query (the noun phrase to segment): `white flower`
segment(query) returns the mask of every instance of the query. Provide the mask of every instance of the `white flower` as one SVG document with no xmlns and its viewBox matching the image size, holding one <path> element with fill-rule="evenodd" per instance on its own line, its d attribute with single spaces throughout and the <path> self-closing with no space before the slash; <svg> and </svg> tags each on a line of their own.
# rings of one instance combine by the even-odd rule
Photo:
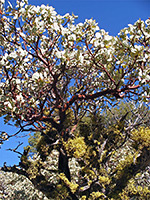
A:
<svg viewBox="0 0 150 200">
<path fill-rule="evenodd" d="M 57 23 L 55 21 L 52 26 L 52 27 L 55 31 L 59 31 L 60 29 Z"/>
<path fill-rule="evenodd" d="M 80 23 L 76 26 L 82 27 L 83 25 L 83 23 Z"/>
<path fill-rule="evenodd" d="M 14 80 L 16 81 L 16 84 L 20 84 L 21 82 L 21 80 L 19 79 Z"/>
<path fill-rule="evenodd" d="M 91 19 L 85 19 L 85 22 L 91 24 L 95 21 Z"/>
<path fill-rule="evenodd" d="M 118 60 L 116 63 L 118 65 L 122 63 Z"/>
<path fill-rule="evenodd" d="M 145 54 L 145 59 L 148 59 L 150 56 L 149 54 Z"/>
<path fill-rule="evenodd" d="M 138 45 L 133 46 L 135 47 L 137 51 L 141 51 L 143 47 Z"/>
<path fill-rule="evenodd" d="M 100 30 L 99 26 L 96 26 L 96 29 L 94 30 L 99 31 Z"/>
<path fill-rule="evenodd" d="M 25 8 L 21 8 L 20 11 L 22 14 L 26 12 Z"/>
<path fill-rule="evenodd" d="M 142 51 L 143 49 L 143 47 L 138 45 L 135 45 L 134 48 L 131 48 L 131 52 L 134 53 L 139 52 L 137 51 Z"/>
<path fill-rule="evenodd" d="M 69 13 L 67 13 L 62 17 L 67 18 L 71 17 L 70 16 Z"/>
<path fill-rule="evenodd" d="M 148 19 L 144 22 L 148 25 L 150 25 L 150 19 Z"/>
<path fill-rule="evenodd" d="M 112 36 L 106 35 L 105 35 L 104 39 L 108 41 L 112 39 Z"/>
<path fill-rule="evenodd" d="M 2 82 L 0 82 L 0 87 L 4 87 L 5 84 Z"/>
<path fill-rule="evenodd" d="M 61 27 L 62 35 L 64 35 L 70 33 L 67 28 Z"/>
<path fill-rule="evenodd" d="M 108 62 L 112 61 L 112 57 L 108 58 L 110 59 L 107 59 Z"/>
<path fill-rule="evenodd" d="M 43 3 L 41 6 L 41 9 L 46 9 L 46 7 Z"/>
<path fill-rule="evenodd" d="M 150 75 L 146 75 L 145 79 L 148 81 L 150 81 Z"/>
<path fill-rule="evenodd" d="M 42 73 L 40 73 L 40 79 L 43 80 L 44 78 Z"/>
<path fill-rule="evenodd" d="M 4 4 L 5 0 L 1 0 L 1 3 Z"/>
<path fill-rule="evenodd" d="M 127 36 L 127 40 L 123 41 L 122 40 L 123 45 L 128 46 L 128 40 L 127 42 L 128 38 Z"/>
<path fill-rule="evenodd" d="M 25 102 L 24 101 L 22 94 L 20 94 L 16 96 L 17 101 Z"/>
<path fill-rule="evenodd" d="M 36 72 L 32 75 L 32 79 L 36 79 L 35 80 L 39 79 L 39 78 L 43 80 L 44 78 L 42 74 L 43 73 Z"/>
<path fill-rule="evenodd" d="M 74 40 L 76 40 L 76 36 L 77 35 L 73 34 L 68 36 L 68 40 L 76 41 Z"/>
<path fill-rule="evenodd" d="M 12 51 L 9 55 L 10 58 L 16 58 L 18 56 L 15 51 L 13 53 Z"/>
<path fill-rule="evenodd" d="M 19 19 L 17 18 L 19 17 L 17 13 L 15 13 L 13 18 L 15 19 Z"/>
<path fill-rule="evenodd" d="M 55 51 L 55 54 L 57 58 L 61 58 L 62 56 L 62 55 L 61 51 L 57 51 L 56 53 Z"/>
<path fill-rule="evenodd" d="M 132 24 L 128 24 L 129 28 L 129 29 L 132 33 L 135 28 Z"/>
<path fill-rule="evenodd" d="M 40 6 L 35 6 L 31 9 L 37 13 L 40 11 Z"/>
<path fill-rule="evenodd" d="M 4 106 L 9 107 L 7 108 L 12 109 L 12 107 L 11 103 L 7 101 L 8 102 L 4 102 Z"/>
<path fill-rule="evenodd" d="M 3 57 L 4 60 L 7 60 L 8 58 L 8 54 L 6 52 Z"/>
<path fill-rule="evenodd" d="M 38 72 L 36 72 L 32 75 L 32 79 L 39 79 L 40 75 Z"/>
<path fill-rule="evenodd" d="M 84 60 L 84 55 L 83 57 L 80 53 L 79 59 L 82 64 Z"/>
<path fill-rule="evenodd" d="M 0 59 L 0 64 L 2 67 L 5 63 L 4 56 L 1 61 Z"/>
<path fill-rule="evenodd" d="M 135 48 L 131 48 L 131 52 L 134 53 L 138 52 L 137 51 Z"/>
<path fill-rule="evenodd" d="M 101 34 L 98 32 L 95 34 L 96 39 L 97 38 L 102 38 Z"/>
<path fill-rule="evenodd" d="M 27 51 L 22 49 L 21 46 L 17 51 L 22 57 L 27 55 Z"/>
<path fill-rule="evenodd" d="M 25 2 L 23 1 L 19 1 L 19 4 L 22 8 L 25 4 Z"/>
</svg>

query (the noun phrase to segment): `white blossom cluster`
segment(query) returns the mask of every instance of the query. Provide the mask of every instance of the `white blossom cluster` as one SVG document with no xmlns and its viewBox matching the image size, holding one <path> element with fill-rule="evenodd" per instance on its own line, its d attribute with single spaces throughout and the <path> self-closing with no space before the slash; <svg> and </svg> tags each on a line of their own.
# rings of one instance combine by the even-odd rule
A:
<svg viewBox="0 0 150 200">
<path fill-rule="evenodd" d="M 129 24 L 129 27 L 122 29 L 116 38 L 111 36 L 104 30 L 99 28 L 97 23 L 91 19 L 79 24 L 74 23 L 76 16 L 67 14 L 63 16 L 57 14 L 53 7 L 44 5 L 38 6 L 27 5 L 27 1 L 17 1 L 17 8 L 13 9 L 9 6 L 9 17 L 3 15 L 1 21 L 1 38 L 0 45 L 3 46 L 1 53 L 0 64 L 0 106 L 2 111 L 2 115 L 10 112 L 13 119 L 13 113 L 20 115 L 23 121 L 25 117 L 25 111 L 27 107 L 33 107 L 38 109 L 40 102 L 44 101 L 45 97 L 49 92 L 53 86 L 54 80 L 54 74 L 59 74 L 63 71 L 62 66 L 65 65 L 65 75 L 57 81 L 57 87 L 61 90 L 68 80 L 72 85 L 68 90 L 68 95 L 72 97 L 77 87 L 75 79 L 80 79 L 81 84 L 88 88 L 87 95 L 92 91 L 100 91 L 109 87 L 115 88 L 118 83 L 121 88 L 128 82 L 133 86 L 137 84 L 144 85 L 145 96 L 149 96 L 150 66 L 149 67 L 150 57 L 149 47 L 150 37 L 150 26 L 149 19 L 145 21 L 139 20 L 133 25 Z M 15 28 L 15 35 L 14 32 L 15 20 L 18 20 L 18 24 Z M 14 88 L 14 94 L 9 90 Z"/>
</svg>

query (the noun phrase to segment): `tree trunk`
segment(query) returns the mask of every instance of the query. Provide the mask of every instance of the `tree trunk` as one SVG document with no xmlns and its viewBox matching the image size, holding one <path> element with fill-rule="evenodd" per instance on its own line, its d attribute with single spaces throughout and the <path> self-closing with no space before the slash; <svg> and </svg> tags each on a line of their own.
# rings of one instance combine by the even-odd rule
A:
<svg viewBox="0 0 150 200">
<path fill-rule="evenodd" d="M 65 174 L 65 176 L 69 179 L 67 180 L 71 181 L 70 171 L 69 166 L 69 162 L 66 151 L 64 149 L 60 148 L 59 156 L 59 160 L 58 167 L 59 171 Z"/>
</svg>

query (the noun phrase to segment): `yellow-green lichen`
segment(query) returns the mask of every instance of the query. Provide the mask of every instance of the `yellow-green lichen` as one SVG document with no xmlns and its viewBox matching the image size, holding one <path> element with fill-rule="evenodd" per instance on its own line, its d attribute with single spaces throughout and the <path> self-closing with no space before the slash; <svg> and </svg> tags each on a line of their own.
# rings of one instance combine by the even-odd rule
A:
<svg viewBox="0 0 150 200">
<path fill-rule="evenodd" d="M 63 143 L 65 144 L 64 145 L 66 150 L 68 154 L 72 155 L 76 158 L 80 158 L 84 156 L 86 152 L 87 148 L 87 147 L 84 141 L 84 137 L 77 137 L 73 139 L 68 139 L 68 141 Z"/>
<path fill-rule="evenodd" d="M 99 181 L 103 186 L 104 188 L 104 185 L 109 185 L 111 181 L 109 177 L 105 176 L 99 176 Z"/>
<path fill-rule="evenodd" d="M 90 196 L 89 200 L 93 200 L 100 199 L 98 200 L 103 199 L 104 195 L 102 192 L 92 192 L 90 195 Z"/>
<path fill-rule="evenodd" d="M 67 199 L 69 195 L 68 189 L 66 188 L 64 184 L 59 184 L 56 186 L 56 190 L 54 191 L 54 195 L 53 195 L 55 200 L 60 200 Z"/>
<path fill-rule="evenodd" d="M 80 200 L 86 200 L 86 196 L 84 195 L 83 195 Z"/>
<path fill-rule="evenodd" d="M 116 178 L 120 178 L 123 173 L 124 173 L 124 169 L 126 169 L 132 165 L 130 164 L 135 164 L 138 157 L 138 152 L 133 153 L 135 154 L 131 153 L 130 153 L 123 158 L 118 164 L 115 169 L 117 172 L 116 174 Z"/>
<path fill-rule="evenodd" d="M 61 180 L 65 183 L 67 187 L 69 187 L 72 193 L 75 193 L 77 189 L 79 186 L 78 184 L 71 182 L 68 180 L 64 173 L 62 173 L 59 175 Z"/>
<path fill-rule="evenodd" d="M 130 197 L 133 196 L 138 197 L 139 200 L 148 199 L 150 199 L 150 192 L 149 188 L 145 186 L 141 186 L 136 184 L 134 179 L 130 179 L 130 180 L 127 186 L 119 195 L 121 199 L 122 200 L 130 200 Z"/>
<path fill-rule="evenodd" d="M 138 129 L 133 130 L 131 134 L 131 138 L 137 143 L 140 149 L 142 149 L 144 147 L 148 147 L 146 148 L 150 149 L 150 128 L 146 127 L 147 128 L 141 127 Z"/>
</svg>

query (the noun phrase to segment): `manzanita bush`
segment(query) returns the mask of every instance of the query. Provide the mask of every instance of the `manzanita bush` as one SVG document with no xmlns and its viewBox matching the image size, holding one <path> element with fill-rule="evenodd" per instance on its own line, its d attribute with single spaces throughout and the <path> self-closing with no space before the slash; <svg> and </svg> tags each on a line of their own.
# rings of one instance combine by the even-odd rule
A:
<svg viewBox="0 0 150 200">
<path fill-rule="evenodd" d="M 148 165 L 147 161 L 150 157 L 150 139 L 145 141 L 144 132 L 149 139 L 150 133 L 149 128 L 144 127 L 134 130 L 134 126 L 128 123 L 128 127 L 120 121 L 110 127 L 101 125 L 100 114 L 109 104 L 109 108 L 114 105 L 121 99 L 128 99 L 135 102 L 140 106 L 144 103 L 148 105 L 150 96 L 150 18 L 145 21 L 139 20 L 133 25 L 129 24 L 127 28 L 122 29 L 118 35 L 114 37 L 109 35 L 105 30 L 99 28 L 98 24 L 92 19 L 77 24 L 74 22 L 77 16 L 68 14 L 62 16 L 58 14 L 53 7 L 44 5 L 38 6 L 29 5 L 27 0 L 17 1 L 17 5 L 15 8 L 10 5 L 7 10 L 2 9 L 0 17 L 0 116 L 4 117 L 6 123 L 11 123 L 18 128 L 18 132 L 11 135 L 5 132 L 1 133 L 0 141 L 1 145 L 4 141 L 24 132 L 32 132 L 39 133 L 37 141 L 37 159 L 29 158 L 30 149 L 27 147 L 21 157 L 19 166 L 8 167 L 4 166 L 2 170 L 16 173 L 24 175 L 33 183 L 36 188 L 49 198 L 60 199 L 116 199 L 120 198 L 124 199 L 129 196 L 143 194 L 142 198 L 148 198 L 143 195 L 150 195 L 148 188 L 142 193 L 138 191 L 133 194 L 130 190 L 125 190 L 129 183 L 133 186 L 131 179 L 139 173 L 139 169 L 144 170 Z M 53 151 L 57 151 L 56 156 L 58 160 L 58 166 L 53 169 L 49 169 L 48 159 Z M 69 160 L 76 163 L 74 169 L 78 172 L 72 176 L 70 170 Z M 57 174 L 57 181 L 53 182 L 50 177 L 44 170 Z M 122 150 L 130 155 L 127 156 L 118 152 Z M 132 124 L 137 126 L 136 118 Z M 117 161 L 119 154 L 121 162 Z M 147 160 L 142 161 L 145 155 Z M 116 160 L 116 165 L 111 164 Z M 140 134 L 136 134 L 139 130 Z"/>
</svg>

